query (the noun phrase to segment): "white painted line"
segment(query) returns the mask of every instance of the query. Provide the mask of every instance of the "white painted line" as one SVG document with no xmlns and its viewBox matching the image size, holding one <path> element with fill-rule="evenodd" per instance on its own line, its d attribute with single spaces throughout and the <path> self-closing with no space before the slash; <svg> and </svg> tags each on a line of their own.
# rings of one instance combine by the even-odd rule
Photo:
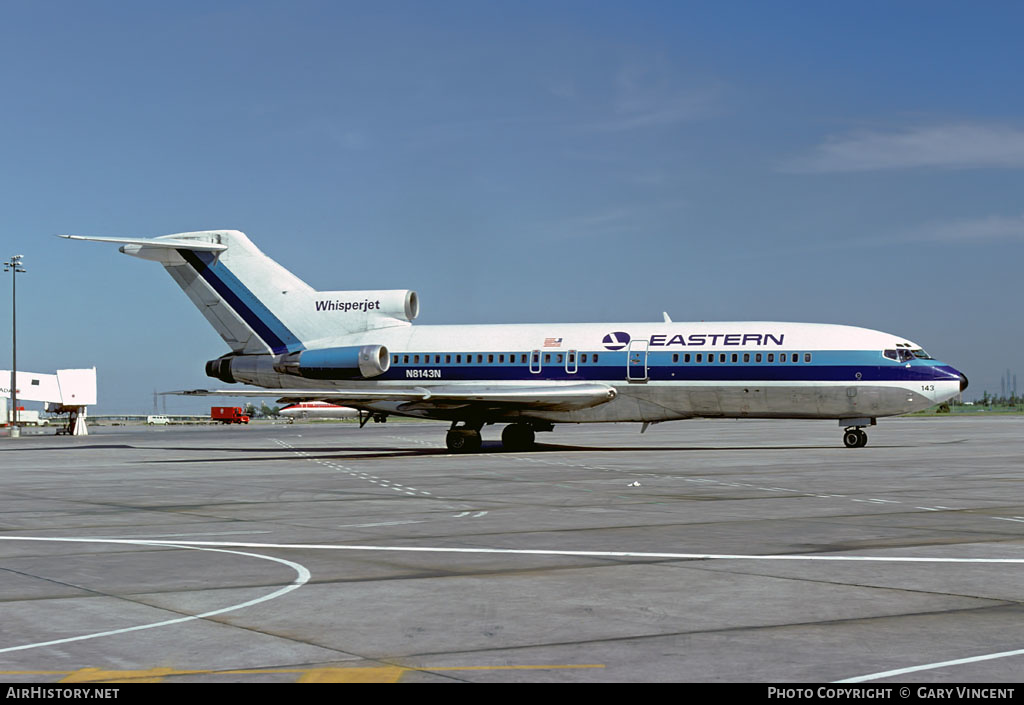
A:
<svg viewBox="0 0 1024 705">
<path fill-rule="evenodd" d="M 789 554 L 729 554 L 617 551 L 592 551 L 545 549 L 509 549 L 466 547 L 435 547 L 328 544 L 295 544 L 239 542 L 190 541 L 186 542 L 130 539 L 53 538 L 16 536 L 0 536 L 0 540 L 25 541 L 51 541 L 186 547 L 223 547 L 257 549 L 285 549 L 433 553 L 528 555 L 611 558 L 626 557 L 661 559 L 703 560 L 799 561 L 910 563 L 989 564 L 1024 565 L 1024 558 L 978 558 L 882 556 L 811 555 Z M 269 556 L 253 555 L 270 560 L 280 560 Z M 467 511 L 454 516 L 465 516 L 471 513 Z"/>
<path fill-rule="evenodd" d="M 856 683 L 903 675 L 911 673 L 985 661 L 1024 655 L 1024 649 L 1021 649 L 966 658 L 916 666 L 876 673 L 835 681 L 837 683 Z"/>
<path fill-rule="evenodd" d="M 307 583 L 311 576 L 310 572 L 302 565 L 291 561 L 274 557 L 238 551 L 189 545 L 166 541 L 154 541 L 118 539 L 62 538 L 36 537 L 0 537 L 1 540 L 27 541 L 120 544 L 147 546 L 162 546 L 192 550 L 210 551 L 251 557 L 287 565 L 297 572 L 297 577 L 292 583 L 272 593 L 241 603 L 196 615 L 177 618 L 143 625 L 48 641 L 3 648 L 0 648 L 0 654 L 100 638 L 194 621 L 238 610 L 274 599 L 294 590 Z"/>
</svg>

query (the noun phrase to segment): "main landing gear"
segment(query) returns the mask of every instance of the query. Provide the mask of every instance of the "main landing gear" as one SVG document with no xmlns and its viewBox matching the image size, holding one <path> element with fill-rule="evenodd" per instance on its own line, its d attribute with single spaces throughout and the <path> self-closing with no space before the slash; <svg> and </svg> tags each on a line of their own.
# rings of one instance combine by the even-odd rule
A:
<svg viewBox="0 0 1024 705">
<path fill-rule="evenodd" d="M 446 436 L 446 444 L 449 451 L 453 453 L 470 453 L 477 452 L 481 449 L 482 442 L 480 431 L 482 424 L 475 424 L 463 423 L 460 427 L 454 421 Z"/>
<path fill-rule="evenodd" d="M 483 426 L 483 422 L 461 422 L 454 422 L 446 436 L 446 446 L 451 453 L 471 453 L 478 452 L 481 448 L 482 443 L 480 431 Z M 535 435 L 537 431 L 549 431 L 553 430 L 553 425 L 540 423 L 536 424 L 514 423 L 505 427 L 502 432 L 502 445 L 506 451 L 525 451 L 532 450 L 535 446 Z"/>
<path fill-rule="evenodd" d="M 505 449 L 511 451 L 525 451 L 533 449 L 535 444 L 535 432 L 533 428 L 525 424 L 509 424 L 502 432 L 502 444 Z"/>
</svg>

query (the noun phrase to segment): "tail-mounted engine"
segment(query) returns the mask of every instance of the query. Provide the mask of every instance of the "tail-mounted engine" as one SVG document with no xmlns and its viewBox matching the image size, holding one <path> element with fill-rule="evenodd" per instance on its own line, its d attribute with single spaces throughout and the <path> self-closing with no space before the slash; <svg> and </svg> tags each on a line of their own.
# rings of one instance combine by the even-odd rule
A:
<svg viewBox="0 0 1024 705">
<path fill-rule="evenodd" d="M 296 375 L 306 378 L 327 380 L 369 378 L 376 377 L 388 371 L 390 364 L 390 357 L 385 345 L 366 345 L 309 350 L 283 355 L 273 368 L 282 374 Z"/>
<path fill-rule="evenodd" d="M 238 382 L 280 389 L 283 385 L 279 375 L 291 375 L 309 379 L 332 380 L 367 379 L 386 373 L 390 366 L 390 356 L 386 347 L 381 345 L 366 345 L 306 350 L 281 356 L 261 355 L 238 355 L 232 354 L 206 362 L 206 375 L 230 383 Z"/>
</svg>

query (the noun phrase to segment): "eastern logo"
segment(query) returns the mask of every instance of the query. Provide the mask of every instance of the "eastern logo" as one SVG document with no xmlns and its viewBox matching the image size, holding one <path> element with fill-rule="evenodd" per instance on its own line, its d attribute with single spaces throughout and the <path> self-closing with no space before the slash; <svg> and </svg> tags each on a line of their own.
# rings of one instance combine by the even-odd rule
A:
<svg viewBox="0 0 1024 705">
<path fill-rule="evenodd" d="M 606 335 L 602 341 L 606 349 L 614 351 L 623 349 L 630 343 L 630 335 L 625 332 L 614 332 Z"/>
</svg>

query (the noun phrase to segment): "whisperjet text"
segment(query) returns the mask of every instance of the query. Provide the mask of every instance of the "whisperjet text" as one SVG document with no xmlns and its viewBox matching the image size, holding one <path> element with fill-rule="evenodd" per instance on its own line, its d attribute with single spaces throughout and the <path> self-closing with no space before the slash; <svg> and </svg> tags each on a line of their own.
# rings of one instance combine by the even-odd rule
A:
<svg viewBox="0 0 1024 705">
<path fill-rule="evenodd" d="M 735 346 L 754 345 L 763 346 L 773 344 L 779 346 L 783 345 L 784 334 L 691 334 L 687 336 L 679 334 L 670 337 L 666 334 L 656 334 L 649 337 L 649 346 L 654 347 L 671 346 L 675 345 L 684 346 L 702 346 L 706 345 L 715 346 L 721 345 L 728 346 Z"/>
<path fill-rule="evenodd" d="M 351 311 L 361 311 L 380 310 L 381 304 L 379 300 L 371 301 L 367 299 L 361 302 L 357 301 L 352 302 L 346 301 L 315 301 L 316 311 L 340 311 L 344 312 Z"/>
</svg>

